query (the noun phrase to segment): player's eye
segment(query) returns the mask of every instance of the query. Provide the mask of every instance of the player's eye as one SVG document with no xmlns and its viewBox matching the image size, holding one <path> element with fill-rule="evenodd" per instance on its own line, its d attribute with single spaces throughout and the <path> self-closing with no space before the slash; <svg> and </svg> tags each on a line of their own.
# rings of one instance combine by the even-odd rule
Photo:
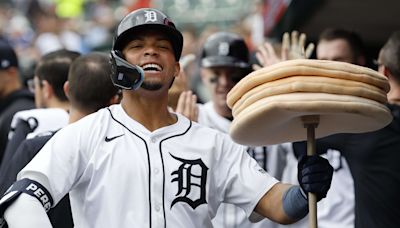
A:
<svg viewBox="0 0 400 228">
<path fill-rule="evenodd" d="M 167 41 L 160 41 L 157 46 L 162 49 L 170 50 L 171 49 L 172 51 L 172 48 L 169 42 Z"/>
<path fill-rule="evenodd" d="M 209 78 L 209 82 L 212 83 L 217 83 L 218 81 L 218 76 L 217 75 L 213 75 Z"/>
<path fill-rule="evenodd" d="M 132 48 L 133 49 L 142 47 L 144 45 L 140 42 L 135 42 L 135 41 L 130 43 L 126 46 L 129 48 Z"/>
</svg>

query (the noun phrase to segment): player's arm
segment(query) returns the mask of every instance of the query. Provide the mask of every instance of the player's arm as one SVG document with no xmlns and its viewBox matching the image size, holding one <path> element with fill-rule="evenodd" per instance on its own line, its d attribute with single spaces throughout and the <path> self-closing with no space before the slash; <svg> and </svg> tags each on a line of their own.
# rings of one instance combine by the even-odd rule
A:
<svg viewBox="0 0 400 228">
<path fill-rule="evenodd" d="M 4 217 L 7 222 L 9 228 L 27 228 L 36 227 L 47 228 L 51 228 L 52 226 L 48 217 L 42 205 L 36 198 L 24 193 L 18 197 L 18 198 L 11 206 L 7 208 L 4 214 Z M 20 217 L 23 216 L 23 219 Z"/>
<path fill-rule="evenodd" d="M 298 187 L 290 184 L 277 183 L 261 198 L 255 209 L 257 213 L 266 217 L 281 224 L 290 224 L 295 222 L 305 216 L 308 212 L 308 206 L 307 199 L 302 196 L 298 199 L 300 207 L 298 210 L 301 218 L 294 218 L 294 216 L 289 216 L 283 207 L 283 200 L 285 193 L 288 193 L 289 189 Z"/>
<path fill-rule="evenodd" d="M 308 206 L 307 193 L 309 192 L 316 193 L 318 201 L 325 197 L 330 187 L 333 171 L 332 167 L 327 160 L 319 156 L 315 155 L 316 156 L 305 156 L 300 159 L 298 167 L 298 179 L 301 186 L 297 186 L 279 183 L 273 186 L 259 201 L 255 209 L 256 212 L 272 220 L 282 224 L 289 224 L 297 221 L 304 217 L 308 212 Z"/>
<path fill-rule="evenodd" d="M 48 212 L 53 205 L 53 199 L 48 190 L 48 184 L 45 178 L 42 178 L 38 175 L 32 175 L 33 179 L 23 178 L 13 184 L 0 200 L 0 228 L 4 228 L 8 227 L 13 228 L 38 227 L 52 227 L 46 212 Z M 20 219 L 22 214 L 24 219 Z"/>
<path fill-rule="evenodd" d="M 79 125 L 72 124 L 57 132 L 44 146 L 36 155 L 18 174 L 17 180 L 0 200 L 0 224 L 5 226 L 0 225 L 0 228 L 6 227 L 6 221 L 9 223 L 10 227 L 24 227 L 25 222 L 20 221 L 15 216 L 25 215 L 27 208 L 39 216 L 32 216 L 32 220 L 26 223 L 31 227 L 47 227 L 45 226 L 31 224 L 47 224 L 48 218 L 46 212 L 67 194 L 73 184 L 81 175 L 84 166 L 79 165 L 86 162 L 85 155 L 81 153 L 79 149 L 82 146 L 78 142 L 82 142 L 80 135 L 73 132 L 78 132 Z M 2 220 L 1 220 L 5 212 L 6 220 Z M 70 142 L 77 142 L 70 145 Z M 82 129 L 91 129 L 87 127 Z M 24 218 L 25 221 L 29 220 Z"/>
</svg>

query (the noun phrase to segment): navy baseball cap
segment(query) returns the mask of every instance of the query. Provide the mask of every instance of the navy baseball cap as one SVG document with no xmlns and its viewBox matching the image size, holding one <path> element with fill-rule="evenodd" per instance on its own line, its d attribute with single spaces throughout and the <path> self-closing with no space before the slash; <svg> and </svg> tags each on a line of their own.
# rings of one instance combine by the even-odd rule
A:
<svg viewBox="0 0 400 228">
<path fill-rule="evenodd" d="M 0 70 L 5 70 L 9 68 L 10 67 L 18 67 L 18 61 L 17 56 L 13 48 L 8 42 L 4 40 L 0 40 Z"/>
<path fill-rule="evenodd" d="M 202 67 L 234 67 L 246 69 L 246 68 L 250 68 L 249 57 L 249 50 L 243 38 L 237 34 L 229 32 L 218 32 L 211 35 L 206 41 L 202 50 L 201 57 L 201 63 L 200 63 Z"/>
</svg>

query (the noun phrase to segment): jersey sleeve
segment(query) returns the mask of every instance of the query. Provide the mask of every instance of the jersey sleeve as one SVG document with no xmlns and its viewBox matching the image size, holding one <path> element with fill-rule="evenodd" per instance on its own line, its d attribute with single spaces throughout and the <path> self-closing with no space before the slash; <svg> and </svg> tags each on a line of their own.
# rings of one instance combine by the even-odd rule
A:
<svg viewBox="0 0 400 228">
<path fill-rule="evenodd" d="M 72 124 L 60 130 L 50 139 L 33 159 L 18 174 L 17 179 L 27 178 L 35 180 L 42 184 L 50 193 L 54 201 L 54 204 L 58 203 L 70 190 L 80 177 L 87 163 L 87 156 L 86 152 L 89 151 L 89 145 L 90 140 L 88 140 L 84 129 L 91 129 L 87 126 L 79 124 Z"/>
<path fill-rule="evenodd" d="M 225 187 L 225 198 L 224 202 L 233 204 L 242 208 L 248 217 L 251 215 L 255 207 L 259 201 L 264 195 L 267 192 L 278 182 L 275 178 L 268 174 L 246 151 L 245 147 L 234 143 L 227 139 L 223 148 L 223 158 L 220 162 L 229 162 L 227 174 L 224 185 Z"/>
</svg>

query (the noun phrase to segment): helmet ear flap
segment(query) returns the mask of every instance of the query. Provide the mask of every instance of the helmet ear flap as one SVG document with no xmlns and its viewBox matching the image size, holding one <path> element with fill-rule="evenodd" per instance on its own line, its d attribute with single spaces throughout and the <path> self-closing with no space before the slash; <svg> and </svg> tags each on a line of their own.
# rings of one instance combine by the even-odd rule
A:
<svg viewBox="0 0 400 228">
<path fill-rule="evenodd" d="M 110 54 L 111 74 L 111 78 L 114 85 L 123 89 L 130 90 L 135 90 L 140 87 L 144 79 L 144 72 L 142 68 L 136 65 L 131 64 L 125 60 L 121 51 L 117 50 L 112 50 Z"/>
</svg>

